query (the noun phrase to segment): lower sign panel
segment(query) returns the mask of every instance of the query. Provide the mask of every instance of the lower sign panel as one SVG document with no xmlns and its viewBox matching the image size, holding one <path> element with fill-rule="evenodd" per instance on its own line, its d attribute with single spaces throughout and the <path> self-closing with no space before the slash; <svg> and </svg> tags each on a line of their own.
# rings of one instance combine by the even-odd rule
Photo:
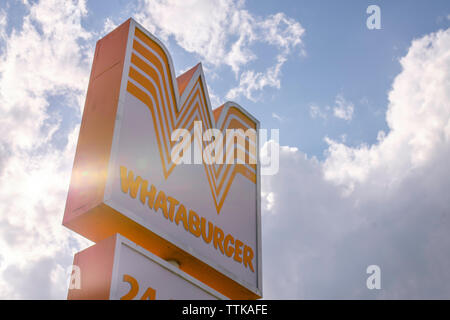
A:
<svg viewBox="0 0 450 320">
<path fill-rule="evenodd" d="M 138 300 L 197 299 L 205 300 L 214 299 L 227 299 L 226 297 L 190 276 L 171 264 L 163 260 L 120 235 L 116 234 L 76 254 L 74 258 L 74 269 L 67 299 L 94 299 L 129 300 L 134 299 Z"/>
</svg>

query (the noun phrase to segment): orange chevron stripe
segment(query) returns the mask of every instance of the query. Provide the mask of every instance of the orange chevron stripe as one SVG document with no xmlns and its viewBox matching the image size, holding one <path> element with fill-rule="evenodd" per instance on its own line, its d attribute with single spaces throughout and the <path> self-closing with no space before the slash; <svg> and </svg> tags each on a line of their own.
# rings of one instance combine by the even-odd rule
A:
<svg viewBox="0 0 450 320">
<path fill-rule="evenodd" d="M 207 99 L 200 74 L 197 79 L 192 79 L 199 66 L 199 64 L 176 79 L 179 85 L 179 91 L 175 93 L 169 59 L 160 45 L 135 27 L 135 37 L 132 45 L 133 49 L 127 87 L 127 91 L 141 101 L 150 109 L 156 136 L 159 153 L 165 179 L 169 177 L 176 166 L 171 160 L 170 151 L 176 142 L 171 140 L 171 132 L 178 128 L 184 128 L 193 134 L 194 128 L 194 121 L 201 121 L 203 130 L 211 129 L 216 127 L 223 132 L 227 129 L 256 129 L 256 123 L 236 107 L 229 107 L 219 126 L 217 122 L 223 110 L 223 106 L 213 111 L 213 118 L 207 104 Z M 208 165 L 202 160 L 217 212 L 219 214 L 236 174 L 239 174 L 256 184 L 256 164 L 229 164 L 225 163 L 221 164 Z M 236 151 L 239 145 L 245 150 L 245 160 L 251 156 L 256 157 L 255 151 L 251 148 L 249 138 L 245 138 L 244 145 L 238 139 L 227 146 L 226 153 L 234 151 L 234 161 L 240 157 Z M 206 142 L 197 138 L 195 143 L 203 150 L 206 146 Z M 185 90 L 191 82 L 193 88 L 185 95 Z M 256 141 L 251 140 L 255 145 L 254 149 L 256 150 Z M 221 176 L 223 166 L 225 170 Z"/>
</svg>

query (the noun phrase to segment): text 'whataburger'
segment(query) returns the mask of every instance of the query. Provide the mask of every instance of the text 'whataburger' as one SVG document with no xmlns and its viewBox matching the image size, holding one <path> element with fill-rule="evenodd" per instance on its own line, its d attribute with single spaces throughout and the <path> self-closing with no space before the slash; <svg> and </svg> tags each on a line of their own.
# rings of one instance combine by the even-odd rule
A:
<svg viewBox="0 0 450 320">
<path fill-rule="evenodd" d="M 132 198 L 136 198 L 139 190 L 139 198 L 143 205 L 147 204 L 149 208 L 156 212 L 161 211 L 164 217 L 177 225 L 181 222 L 185 230 L 194 236 L 201 239 L 207 244 L 212 243 L 215 249 L 220 251 L 224 255 L 234 260 L 254 272 L 253 262 L 254 254 L 252 248 L 230 234 L 225 234 L 221 228 L 208 221 L 204 217 L 200 217 L 196 212 L 190 209 L 188 211 L 185 206 L 173 197 L 167 195 L 161 190 L 158 191 L 155 186 L 139 176 L 135 178 L 133 171 L 129 170 L 124 166 L 120 166 L 121 190 L 125 193 L 129 194 Z"/>
</svg>

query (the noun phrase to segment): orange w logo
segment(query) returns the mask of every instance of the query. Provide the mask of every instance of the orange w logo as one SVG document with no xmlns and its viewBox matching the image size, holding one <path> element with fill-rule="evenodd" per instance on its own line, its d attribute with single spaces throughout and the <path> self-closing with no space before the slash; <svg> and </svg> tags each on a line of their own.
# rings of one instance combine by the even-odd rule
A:
<svg viewBox="0 0 450 320">
<path fill-rule="evenodd" d="M 201 121 L 203 131 L 216 128 L 223 132 L 227 129 L 258 130 L 259 123 L 237 105 L 228 102 L 212 112 L 202 69 L 200 64 L 186 72 L 174 80 L 174 73 L 169 54 L 159 41 L 148 36 L 135 27 L 127 86 L 127 91 L 146 105 L 151 113 L 164 175 L 167 179 L 176 166 L 171 160 L 171 150 L 175 143 L 171 139 L 172 132 L 180 127 L 192 133 L 194 129 L 194 121 Z M 257 168 L 255 164 L 241 163 L 207 164 L 203 161 L 205 170 L 217 212 L 219 213 L 236 174 L 240 174 L 252 182 L 256 184 Z M 257 139 L 249 137 L 243 144 L 238 139 L 238 143 L 232 145 L 234 155 L 237 149 L 244 149 L 249 158 L 257 159 Z M 204 147 L 205 141 L 196 141 Z"/>
</svg>

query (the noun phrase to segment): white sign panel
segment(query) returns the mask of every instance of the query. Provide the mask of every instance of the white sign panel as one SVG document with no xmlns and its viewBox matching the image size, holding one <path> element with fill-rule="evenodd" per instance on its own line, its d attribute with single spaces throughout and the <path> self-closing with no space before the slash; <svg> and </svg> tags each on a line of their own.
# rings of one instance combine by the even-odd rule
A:
<svg viewBox="0 0 450 320">
<path fill-rule="evenodd" d="M 226 297 L 208 287 L 171 264 L 159 258 L 153 254 L 131 242 L 122 236 L 117 235 L 113 271 L 113 275 L 110 296 L 110 300 L 127 299 L 160 300 L 168 300 L 172 299 L 177 300 L 197 300 L 226 299 Z"/>
</svg>

